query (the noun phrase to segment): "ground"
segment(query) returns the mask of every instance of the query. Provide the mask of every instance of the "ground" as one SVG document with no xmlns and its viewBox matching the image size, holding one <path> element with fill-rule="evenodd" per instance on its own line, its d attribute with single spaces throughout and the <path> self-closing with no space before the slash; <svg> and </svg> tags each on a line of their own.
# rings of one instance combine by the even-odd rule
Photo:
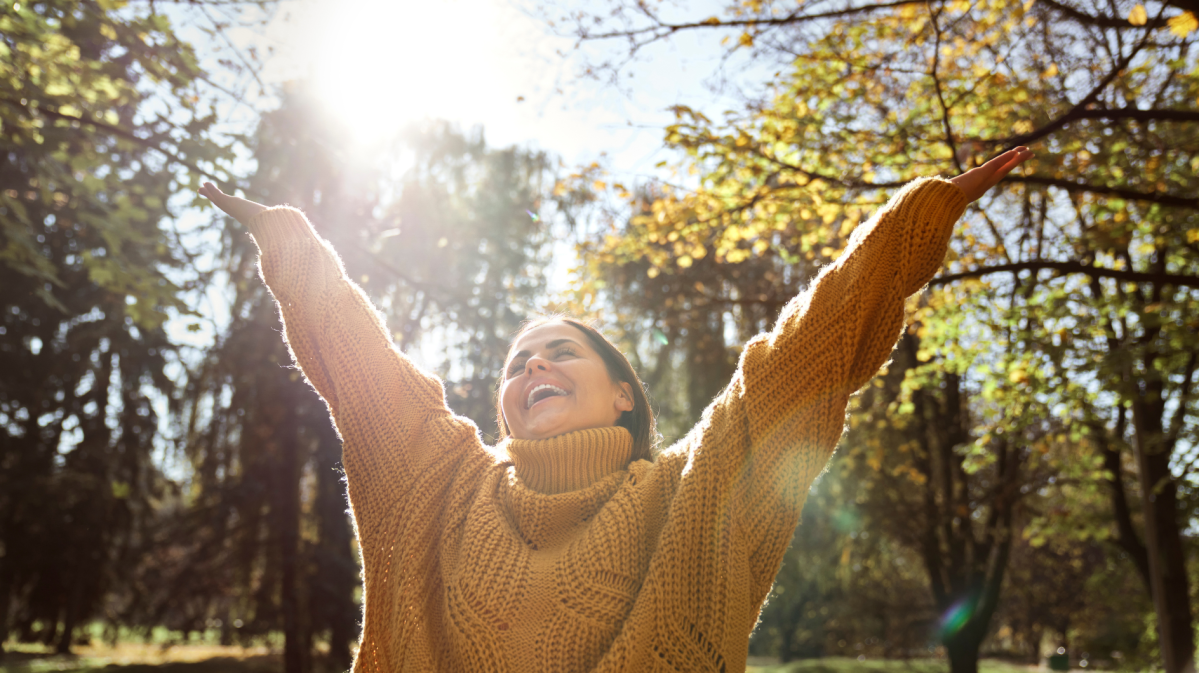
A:
<svg viewBox="0 0 1199 673">
<path fill-rule="evenodd" d="M 77 647 L 74 655 L 66 657 L 52 655 L 39 648 L 23 646 L 14 648 L 0 666 L 0 673 L 43 673 L 47 672 L 78 673 L 219 673 L 276 673 L 282 669 L 280 656 L 264 647 L 257 648 L 224 647 L 213 645 L 183 645 L 122 643 L 115 647 L 97 645 Z M 782 664 L 751 665 L 747 673 L 947 673 L 947 663 L 941 660 L 923 659 L 906 661 L 886 660 L 860 660 L 849 658 L 827 658 Z M 980 673 L 1029 673 L 1038 669 L 985 659 L 980 664 Z"/>
</svg>

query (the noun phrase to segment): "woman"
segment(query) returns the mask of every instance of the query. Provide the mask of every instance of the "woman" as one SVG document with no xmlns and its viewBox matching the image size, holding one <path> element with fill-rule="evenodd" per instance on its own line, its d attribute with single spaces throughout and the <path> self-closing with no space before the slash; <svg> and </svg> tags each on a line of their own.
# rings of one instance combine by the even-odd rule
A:
<svg viewBox="0 0 1199 673">
<path fill-rule="evenodd" d="M 954 224 L 966 207 L 1032 154 L 1019 147 L 952 180 L 919 179 L 901 190 L 872 220 L 855 231 L 847 251 L 784 309 L 773 330 L 746 343 L 736 374 L 687 437 L 655 457 L 650 456 L 653 420 L 642 386 L 623 355 L 596 331 L 572 320 L 549 320 L 522 329 L 512 346 L 497 404 L 504 438 L 494 449 L 483 444 L 473 423 L 449 412 L 440 380 L 422 371 L 396 349 L 370 301 L 346 275 L 336 255 L 294 208 L 270 208 L 224 194 L 208 183 L 199 192 L 249 229 L 260 248 L 261 273 L 278 302 L 292 355 L 327 403 L 344 443 L 343 460 L 364 563 L 365 620 L 354 672 L 433 671 L 736 671 L 745 669 L 748 639 L 800 516 L 807 491 L 828 460 L 841 434 L 847 401 L 886 361 L 902 329 L 904 300 L 925 285 L 940 266 Z"/>
</svg>

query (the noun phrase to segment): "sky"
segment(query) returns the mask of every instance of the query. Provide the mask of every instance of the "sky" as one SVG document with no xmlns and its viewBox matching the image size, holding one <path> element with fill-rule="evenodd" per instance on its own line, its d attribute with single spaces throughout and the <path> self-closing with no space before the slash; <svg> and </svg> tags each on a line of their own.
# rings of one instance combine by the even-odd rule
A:
<svg viewBox="0 0 1199 673">
<path fill-rule="evenodd" d="M 259 75 L 269 94 L 220 109 L 226 133 L 251 133 L 257 116 L 278 104 L 270 93 L 289 80 L 309 80 L 335 118 L 350 127 L 355 142 L 367 148 L 410 123 L 433 118 L 453 121 L 465 129 L 482 126 L 491 146 L 517 145 L 543 150 L 560 158 L 566 171 L 600 161 L 617 181 L 633 184 L 664 175 L 657 163 L 676 157 L 662 146 L 663 128 L 675 118 L 668 108 L 682 103 L 714 116 L 737 105 L 734 92 L 717 94 L 712 87 L 723 53 L 718 32 L 685 34 L 649 48 L 628 67 L 619 85 L 580 76 L 589 62 L 626 53 L 619 42 L 590 44 L 579 50 L 571 37 L 556 34 L 528 0 L 283 0 L 266 27 L 258 30 L 239 28 L 228 32 L 232 44 L 270 54 Z M 198 302 L 206 319 L 197 331 L 188 331 L 191 318 L 172 322 L 171 337 L 202 349 L 211 342 L 227 318 L 226 302 L 215 285 Z M 550 271 L 550 293 L 565 289 L 574 250 L 565 245 Z M 182 33 L 198 45 L 210 71 L 221 73 L 217 58 L 229 56 L 228 51 L 207 49 L 206 36 L 193 28 Z M 183 228 L 202 233 L 213 214 L 211 207 L 185 211 Z M 717 14 L 721 6 L 711 0 L 696 0 L 685 5 L 686 16 Z M 223 83 L 253 95 L 256 88 L 244 80 Z M 234 167 L 243 174 L 254 170 L 248 158 Z M 556 10 L 572 7 L 573 0 L 551 3 Z"/>
<path fill-rule="evenodd" d="M 616 41 L 577 51 L 571 38 L 558 36 L 526 0 L 299 0 L 287 3 L 265 34 L 277 51 L 263 74 L 269 83 L 304 77 L 313 80 L 329 108 L 349 125 L 358 141 L 369 144 L 404 124 L 426 118 L 448 119 L 466 128 L 482 125 L 491 145 L 521 144 L 558 154 L 567 165 L 584 165 L 605 156 L 614 171 L 623 175 L 654 175 L 654 165 L 670 156 L 662 148 L 663 127 L 674 118 L 667 108 L 680 102 L 707 111 L 727 109 L 734 101 L 707 88 L 722 52 L 719 34 L 685 35 L 651 49 L 629 69 L 635 76 L 622 80 L 620 89 L 604 81 L 580 77 L 589 54 L 620 53 Z M 718 12 L 718 4 L 704 0 L 687 4 L 689 15 Z"/>
<path fill-rule="evenodd" d="M 619 42 L 576 47 L 574 39 L 556 34 L 529 0 L 283 0 L 262 30 L 234 29 L 227 35 L 234 45 L 272 53 L 259 76 L 269 91 L 290 80 L 310 80 L 335 117 L 350 127 L 356 142 L 368 147 L 410 123 L 432 118 L 454 121 L 466 130 L 481 125 L 491 146 L 520 145 L 558 155 L 566 169 L 599 161 L 619 180 L 632 184 L 664 175 L 656 165 L 675 156 L 663 148 L 663 128 L 675 118 L 668 108 L 682 103 L 713 116 L 737 106 L 736 92 L 717 94 L 711 88 L 723 52 L 717 32 L 684 35 L 649 48 L 631 66 L 619 85 L 580 76 L 590 60 L 624 53 Z M 193 302 L 204 318 L 180 316 L 167 324 L 172 340 L 201 349 L 209 346 L 228 318 L 227 301 L 216 282 Z M 245 88 L 252 97 L 220 109 L 227 133 L 252 133 L 257 114 L 274 108 L 273 96 L 253 98 L 253 86 L 226 80 L 235 90 Z M 181 36 L 196 44 L 210 71 L 221 72 L 217 60 L 229 52 L 213 48 L 202 32 L 180 20 Z M 211 208 L 183 208 L 180 228 L 203 233 L 214 214 Z M 687 16 L 718 14 L 721 5 L 711 0 L 692 0 L 684 4 Z M 172 463 L 164 447 L 158 461 L 168 470 L 185 468 Z M 570 249 L 563 249 L 561 269 L 571 266 Z M 254 166 L 245 160 L 235 168 L 249 173 Z M 419 363 L 431 365 L 420 353 L 410 353 Z M 565 0 L 554 7 L 572 6 L 572 0 Z M 558 272 L 556 284 L 566 282 Z"/>
</svg>

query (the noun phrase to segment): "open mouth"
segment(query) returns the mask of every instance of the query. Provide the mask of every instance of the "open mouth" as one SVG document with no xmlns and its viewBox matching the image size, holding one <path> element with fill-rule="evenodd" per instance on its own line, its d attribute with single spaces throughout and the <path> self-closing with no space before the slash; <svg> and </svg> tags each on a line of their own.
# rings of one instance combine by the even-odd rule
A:
<svg viewBox="0 0 1199 673">
<path fill-rule="evenodd" d="M 531 391 L 527 399 L 527 408 L 531 408 L 535 404 L 540 401 L 554 397 L 565 396 L 568 394 L 565 390 L 550 384 L 541 384 Z"/>
</svg>

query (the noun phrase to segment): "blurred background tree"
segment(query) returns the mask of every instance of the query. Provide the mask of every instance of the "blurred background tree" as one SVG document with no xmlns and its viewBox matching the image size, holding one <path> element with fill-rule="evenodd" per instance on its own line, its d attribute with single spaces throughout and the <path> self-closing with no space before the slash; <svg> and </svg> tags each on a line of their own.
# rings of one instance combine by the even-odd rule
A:
<svg viewBox="0 0 1199 673">
<path fill-rule="evenodd" d="M 175 382 L 164 373 L 176 350 L 164 331 L 164 321 L 173 314 L 190 312 L 174 273 L 188 262 L 170 222 L 169 198 L 190 183 L 173 169 L 186 166 L 195 177 L 228 163 L 229 150 L 207 133 L 214 122 L 192 46 L 179 40 L 166 16 L 144 7 L 49 1 L 6 7 L 0 18 L 0 109 L 2 113 L 0 180 L 0 287 L 5 288 L 0 341 L 0 533 L 0 643 L 14 625 L 21 637 L 53 643 L 61 653 L 70 650 L 74 629 L 96 615 L 106 594 L 125 584 L 140 530 L 150 518 L 165 483 L 154 457 L 160 413 L 170 413 Z"/>
<path fill-rule="evenodd" d="M 369 147 L 353 141 L 303 82 L 284 87 L 250 133 L 219 134 L 217 78 L 176 31 L 199 26 L 214 41 L 233 23 L 212 13 L 194 26 L 149 4 L 43 1 L 0 11 L 0 145 L 0 525 L 0 641 L 44 642 L 64 652 L 101 622 L 111 635 L 164 628 L 246 645 L 282 635 L 288 673 L 348 666 L 360 618 L 357 559 L 339 466 L 339 440 L 320 401 L 290 364 L 271 299 L 257 277 L 253 240 L 225 218 L 180 225 L 196 180 L 215 177 L 256 201 L 300 206 L 382 311 L 399 347 L 437 369 L 451 405 L 494 440 L 493 392 L 511 334 L 526 317 L 553 308 L 597 317 L 622 344 L 649 387 L 667 443 L 685 433 L 734 372 L 742 343 L 767 327 L 897 187 L 918 176 L 956 173 L 1015 143 L 1032 145 L 1038 160 L 964 216 L 943 272 L 910 308 L 911 323 L 887 369 L 856 398 L 839 454 L 816 485 L 750 647 L 758 655 L 788 660 L 829 656 L 900 659 L 946 655 L 954 672 L 972 672 L 986 653 L 1035 662 L 1049 645 L 1067 647 L 1090 664 L 1182 670 L 1193 647 L 1195 406 L 1199 89 L 1195 8 L 1186 2 L 1086 4 L 1071 0 L 867 3 L 813 0 L 800 5 L 731 0 L 713 16 L 666 4 L 611 0 L 559 17 L 561 2 L 542 10 L 584 45 L 622 40 L 591 72 L 622 81 L 650 45 L 689 32 L 725 36 L 725 82 L 758 76 L 744 105 L 718 121 L 683 106 L 664 133 L 676 179 L 623 184 L 595 164 L 564 177 L 549 152 L 488 146 L 482 133 L 431 120 Z M 556 298 L 546 289 L 568 272 L 571 245 L 578 245 L 571 294 Z M 255 56 L 241 52 L 214 65 L 235 69 Z M 225 4 L 191 3 L 196 12 L 215 12 Z"/>
<path fill-rule="evenodd" d="M 1162 660 L 1167 671 L 1184 671 L 1194 652 L 1190 572 L 1184 532 L 1194 518 L 1192 464 L 1195 294 L 1199 151 L 1199 71 L 1195 66 L 1199 28 L 1193 3 L 1111 3 L 1103 8 L 1069 2 L 727 3 L 717 15 L 691 15 L 667 6 L 614 0 L 582 12 L 542 11 L 582 44 L 613 40 L 612 59 L 596 59 L 591 71 L 619 81 L 639 68 L 638 55 L 652 44 L 690 32 L 723 34 L 729 62 L 779 68 L 757 97 L 718 121 L 680 105 L 664 140 L 679 152 L 675 182 L 635 188 L 611 187 L 599 166 L 575 177 L 635 213 L 612 235 L 590 241 L 581 292 L 612 282 L 623 287 L 603 309 L 619 315 L 651 284 L 671 288 L 668 303 L 685 307 L 672 351 L 713 324 L 742 324 L 772 316 L 819 266 L 837 259 L 851 231 L 897 187 L 921 175 L 957 174 L 1010 146 L 1031 145 L 1038 159 L 967 213 L 952 244 L 946 271 L 911 312 L 916 325 L 900 347 L 890 375 L 873 383 L 898 389 L 892 396 L 864 395 L 840 461 L 855 465 L 875 451 L 877 468 L 856 475 L 894 484 L 869 490 L 872 499 L 892 493 L 924 501 L 924 511 L 904 520 L 926 534 L 908 536 L 908 547 L 921 550 L 954 671 L 971 671 L 998 604 L 1006 563 L 1023 525 L 1041 519 L 1021 501 L 1051 482 L 1079 482 L 1108 495 L 1110 517 L 1098 525 L 1090 512 L 1065 509 L 1114 542 L 1153 598 Z M 728 329 L 712 350 L 735 348 L 745 335 Z M 779 258 L 791 273 L 757 271 L 765 259 Z M 706 282 L 740 275 L 767 281 L 754 284 Z M 884 498 L 880 512 L 913 513 Z M 1077 522 L 1065 515 L 1057 517 L 1055 535 Z M 903 528 L 879 526 L 899 542 Z M 877 400 L 883 404 L 874 422 L 868 409 Z"/>
</svg>

